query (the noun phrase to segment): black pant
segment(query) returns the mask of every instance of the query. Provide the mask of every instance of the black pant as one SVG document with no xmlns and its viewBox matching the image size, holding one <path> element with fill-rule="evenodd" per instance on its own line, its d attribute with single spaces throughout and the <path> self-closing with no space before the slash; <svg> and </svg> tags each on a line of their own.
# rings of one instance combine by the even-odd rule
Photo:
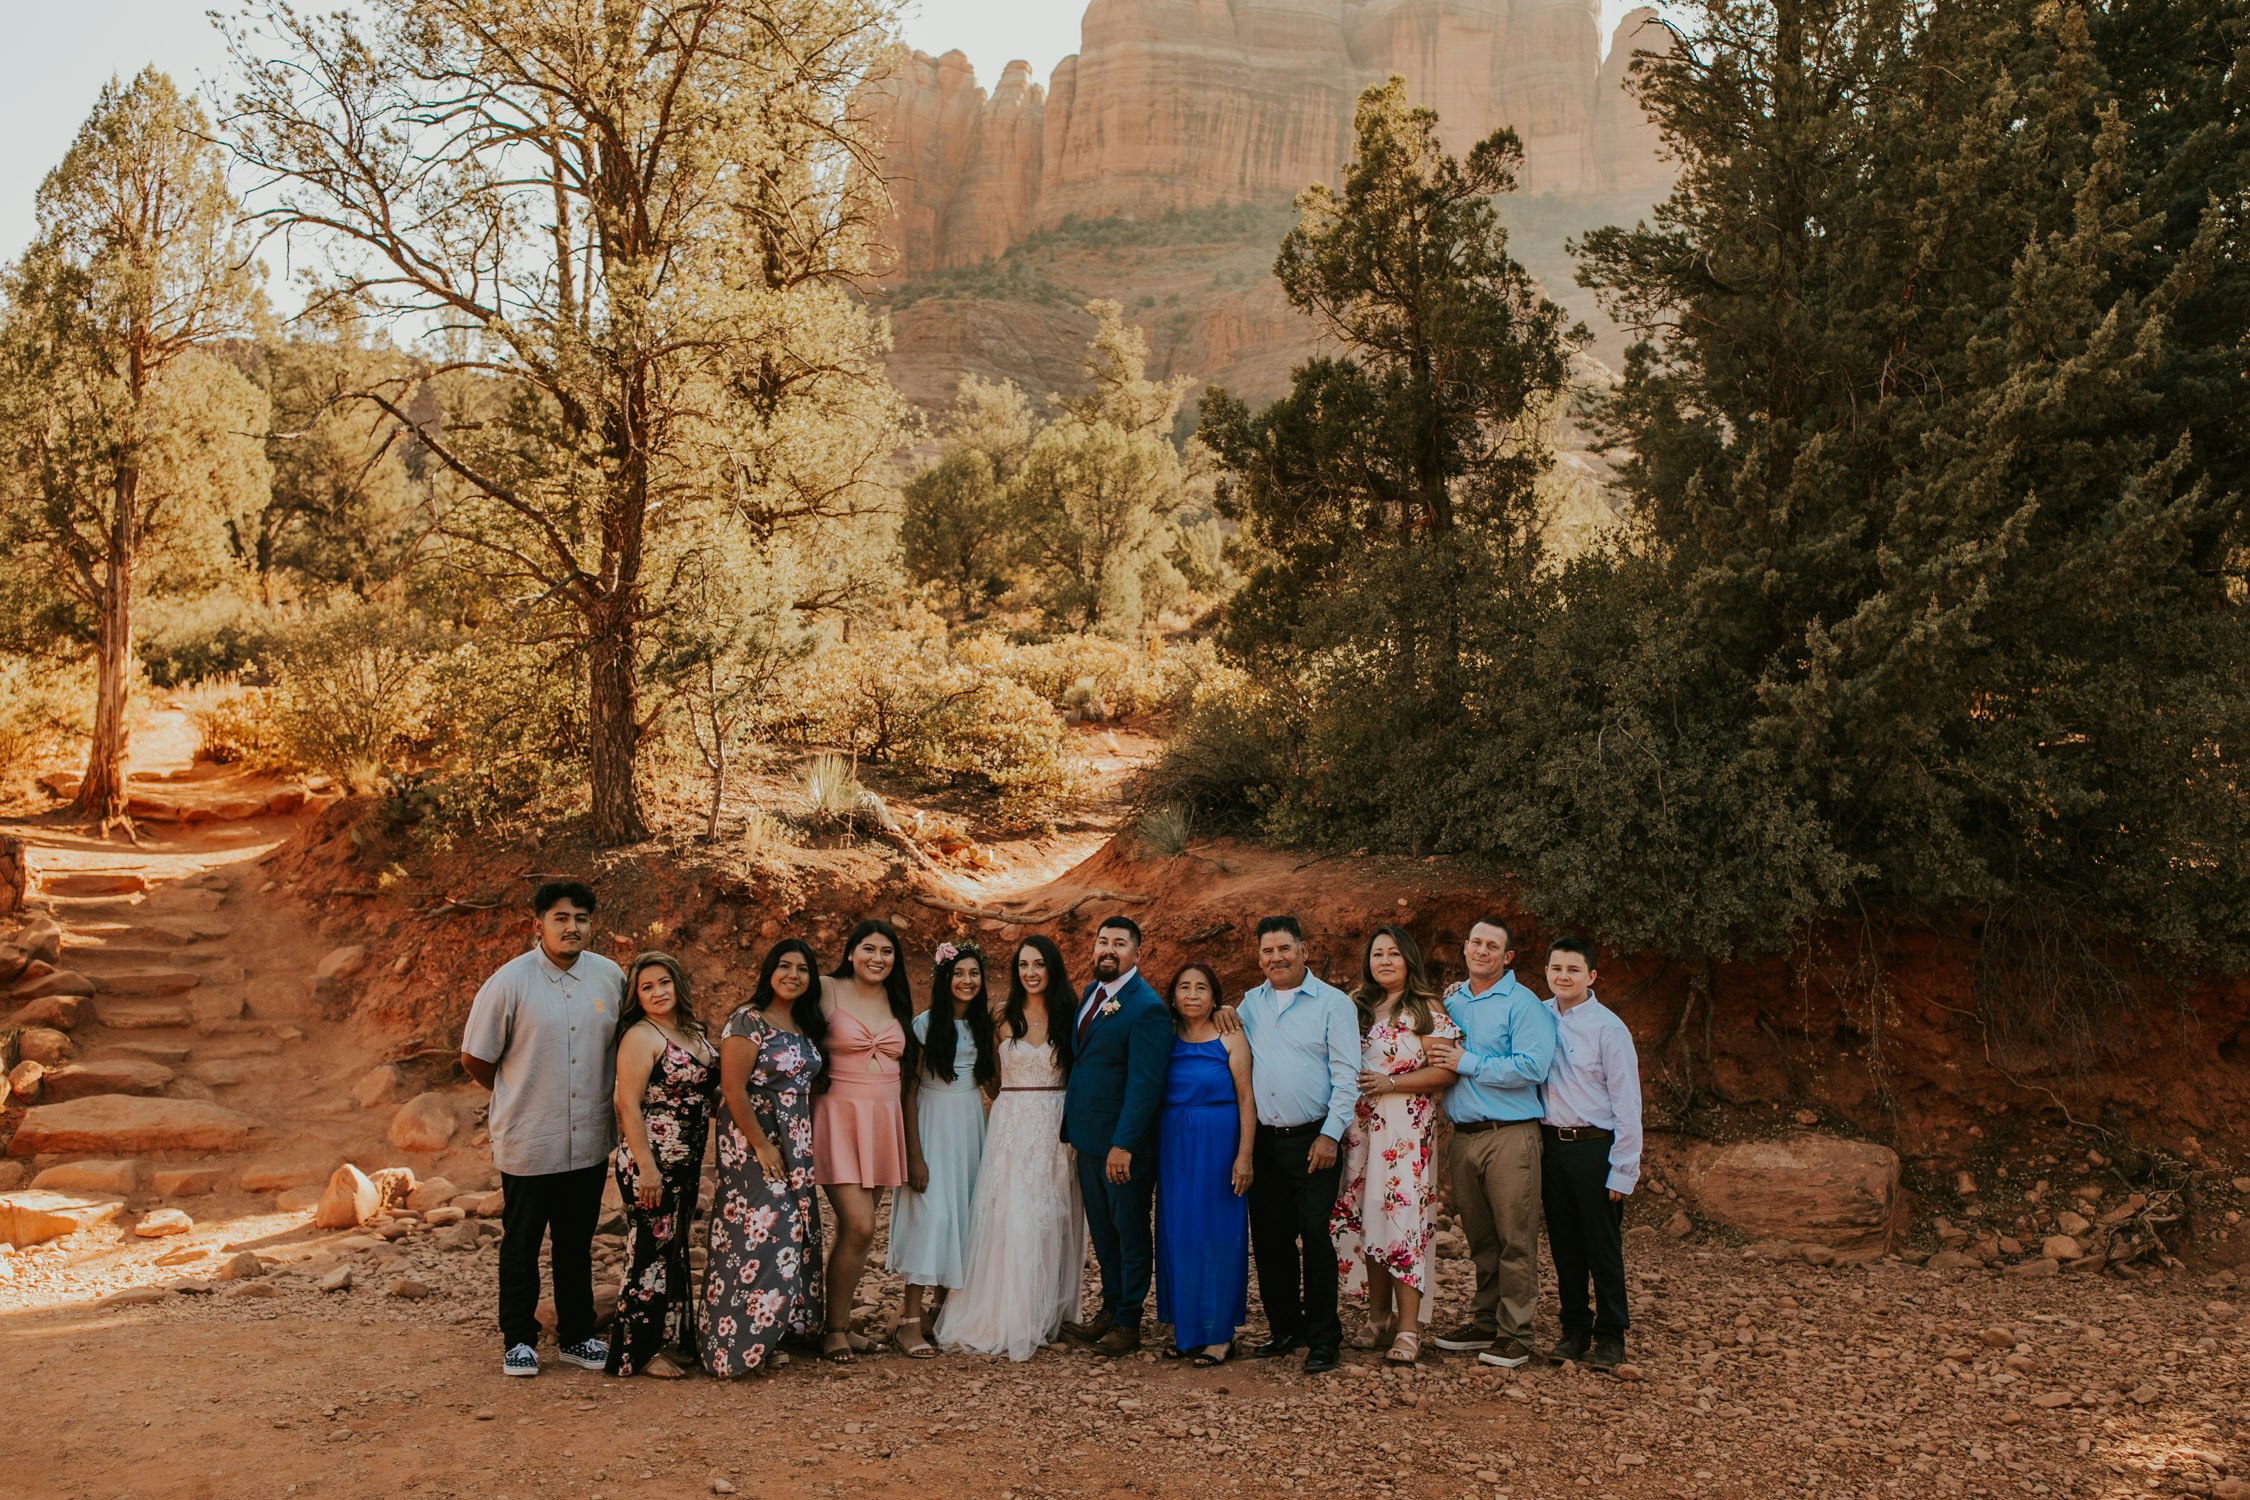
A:
<svg viewBox="0 0 2250 1500">
<path fill-rule="evenodd" d="M 1566 1142 L 1550 1128 L 1542 1130 L 1541 1195 L 1549 1246 L 1558 1285 L 1561 1327 L 1566 1335 L 1622 1338 L 1629 1325 L 1622 1236 L 1623 1203 L 1609 1198 L 1607 1184 L 1612 1137 L 1606 1132 Z M 1589 1279 L 1594 1305 L 1588 1307 Z"/>
<path fill-rule="evenodd" d="M 1261 1298 L 1273 1338 L 1300 1337 L 1313 1347 L 1339 1346 L 1343 1337 L 1338 1311 L 1338 1265 L 1328 1226 L 1339 1193 L 1342 1158 L 1317 1172 L 1308 1166 L 1308 1152 L 1320 1133 L 1319 1122 L 1293 1128 L 1257 1127 L 1253 1144 L 1253 1179 L 1248 1195 L 1248 1213 Z"/>
<path fill-rule="evenodd" d="M 1152 1150 L 1134 1153 L 1128 1183 L 1112 1184 L 1106 1178 L 1106 1154 L 1076 1153 L 1077 1171 L 1090 1234 L 1100 1273 L 1104 1315 L 1115 1326 L 1137 1328 L 1141 1322 L 1150 1284 L 1153 1260 L 1152 1201 L 1156 1176 Z"/>
<path fill-rule="evenodd" d="M 551 1238 L 551 1264 L 558 1344 L 569 1345 L 593 1337 L 597 1330 L 593 1303 L 591 1242 L 596 1230 L 608 1167 L 606 1161 L 584 1169 L 553 1174 L 520 1176 L 503 1173 L 503 1231 L 498 1264 L 499 1318 L 504 1347 L 538 1344 L 539 1257 L 542 1237 Z"/>
</svg>

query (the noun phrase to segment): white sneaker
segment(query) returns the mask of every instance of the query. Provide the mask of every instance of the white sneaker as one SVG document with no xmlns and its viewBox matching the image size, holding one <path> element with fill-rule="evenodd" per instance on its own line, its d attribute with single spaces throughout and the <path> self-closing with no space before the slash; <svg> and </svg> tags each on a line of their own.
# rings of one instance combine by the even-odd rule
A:
<svg viewBox="0 0 2250 1500">
<path fill-rule="evenodd" d="M 535 1377 L 539 1372 L 539 1361 L 535 1349 L 529 1344 L 519 1343 L 508 1348 L 504 1353 L 503 1374 L 512 1377 Z"/>
</svg>

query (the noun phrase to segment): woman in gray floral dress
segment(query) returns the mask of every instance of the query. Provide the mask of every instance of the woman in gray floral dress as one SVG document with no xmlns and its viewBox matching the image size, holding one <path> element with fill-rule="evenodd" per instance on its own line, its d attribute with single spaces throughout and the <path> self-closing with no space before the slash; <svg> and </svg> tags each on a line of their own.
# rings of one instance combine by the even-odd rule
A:
<svg viewBox="0 0 2250 1500">
<path fill-rule="evenodd" d="M 812 1087 L 822 1065 L 820 1050 L 805 1032 L 818 1026 L 817 960 L 807 943 L 786 938 L 765 955 L 755 993 L 725 1023 L 720 1040 L 722 1110 L 717 1155 L 717 1185 L 703 1295 L 702 1362 L 713 1375 L 729 1377 L 770 1369 L 776 1345 L 785 1338 L 812 1334 L 821 1328 L 821 1233 L 813 1153 Z"/>
</svg>

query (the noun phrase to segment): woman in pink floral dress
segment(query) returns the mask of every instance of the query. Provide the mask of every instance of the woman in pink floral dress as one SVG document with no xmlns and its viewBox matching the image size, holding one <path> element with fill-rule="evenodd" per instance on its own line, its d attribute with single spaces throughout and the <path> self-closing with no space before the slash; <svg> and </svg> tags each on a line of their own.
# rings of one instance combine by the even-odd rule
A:
<svg viewBox="0 0 2250 1500">
<path fill-rule="evenodd" d="M 816 959 L 805 942 L 787 938 L 767 952 L 753 996 L 726 1021 L 720 1041 L 721 1084 L 716 1203 L 712 1212 L 703 1299 L 702 1362 L 713 1375 L 728 1377 L 770 1370 L 782 1339 L 809 1336 L 821 1328 L 821 1229 L 813 1156 L 811 1089 L 823 1063 L 819 1048 L 805 1033 L 819 1024 Z"/>
<path fill-rule="evenodd" d="M 1364 956 L 1362 981 L 1353 994 L 1363 1033 L 1360 1097 L 1346 1137 L 1342 1188 L 1330 1224 L 1346 1296 L 1365 1288 L 1369 1322 L 1354 1343 L 1364 1350 L 1387 1346 L 1387 1361 L 1411 1365 L 1419 1355 L 1420 1324 L 1428 1322 L 1434 1297 L 1433 1220 L 1438 1188 L 1432 1142 L 1440 1115 L 1437 1094 L 1454 1082 L 1454 1071 L 1424 1062 L 1426 1037 L 1456 1038 L 1462 1034 L 1444 1009 L 1415 940 L 1401 927 L 1384 926 L 1371 937 Z"/>
</svg>

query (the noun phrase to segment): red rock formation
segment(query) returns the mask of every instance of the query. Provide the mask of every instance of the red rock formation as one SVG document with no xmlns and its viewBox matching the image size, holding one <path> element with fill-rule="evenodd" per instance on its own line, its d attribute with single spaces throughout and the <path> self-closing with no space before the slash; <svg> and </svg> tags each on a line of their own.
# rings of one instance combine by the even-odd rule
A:
<svg viewBox="0 0 2250 1500">
<path fill-rule="evenodd" d="M 1628 87 L 1631 59 L 1642 53 L 1667 54 L 1675 44 L 1674 34 L 1662 24 L 1655 9 L 1640 6 L 1623 17 L 1604 63 L 1596 92 L 1594 149 L 1599 191 L 1632 192 L 1656 196 L 1669 186 L 1674 173 L 1662 156 L 1660 134 Z"/>
<path fill-rule="evenodd" d="M 885 122 L 881 160 L 895 211 L 879 235 L 896 252 L 889 268 L 901 275 L 975 263 L 1072 216 L 1145 215 L 1288 194 L 1335 174 L 1345 158 L 1356 93 L 1395 72 L 1407 80 L 1412 97 L 1439 110 L 1448 144 L 1458 150 L 1506 124 L 1524 141 L 1523 190 L 1572 196 L 1661 185 L 1668 177 L 1637 104 L 1621 87 L 1631 46 L 1671 41 L 1646 10 L 1628 16 L 1604 66 L 1596 21 L 1599 0 L 1092 0 L 1082 19 L 1082 52 L 1060 63 L 1044 96 L 1022 63 L 1012 63 L 988 100 L 960 53 L 909 55 L 892 78 L 871 87 L 866 107 Z"/>
</svg>

